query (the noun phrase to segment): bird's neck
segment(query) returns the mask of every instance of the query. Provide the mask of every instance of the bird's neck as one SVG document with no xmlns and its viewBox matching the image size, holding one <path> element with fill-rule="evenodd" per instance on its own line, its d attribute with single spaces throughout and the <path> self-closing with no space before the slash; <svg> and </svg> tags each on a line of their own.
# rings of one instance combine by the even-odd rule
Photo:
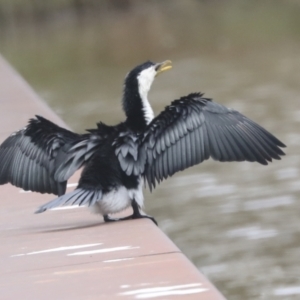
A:
<svg viewBox="0 0 300 300">
<path fill-rule="evenodd" d="M 147 97 L 149 92 L 137 89 L 135 90 L 129 89 L 125 87 L 123 97 L 123 106 L 127 119 L 126 121 L 128 125 L 132 130 L 140 132 L 144 131 L 149 123 L 151 122 L 154 117 L 154 113 L 150 104 Z"/>
</svg>

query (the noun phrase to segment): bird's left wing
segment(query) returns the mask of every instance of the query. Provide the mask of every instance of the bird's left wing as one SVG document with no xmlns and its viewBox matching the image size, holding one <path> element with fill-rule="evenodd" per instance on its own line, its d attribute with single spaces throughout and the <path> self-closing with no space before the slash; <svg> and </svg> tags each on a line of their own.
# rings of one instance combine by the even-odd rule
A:
<svg viewBox="0 0 300 300">
<path fill-rule="evenodd" d="M 139 157 L 146 157 L 143 174 L 148 183 L 150 190 L 158 183 L 177 172 L 199 163 L 211 157 L 215 160 L 224 162 L 229 161 L 255 161 L 265 165 L 273 159 L 278 159 L 285 153 L 278 147 L 284 147 L 286 146 L 270 133 L 260 126 L 235 110 L 229 109 L 206 98 L 202 98 L 202 94 L 195 93 L 174 101 L 150 123 L 143 137 L 139 150 Z"/>
</svg>

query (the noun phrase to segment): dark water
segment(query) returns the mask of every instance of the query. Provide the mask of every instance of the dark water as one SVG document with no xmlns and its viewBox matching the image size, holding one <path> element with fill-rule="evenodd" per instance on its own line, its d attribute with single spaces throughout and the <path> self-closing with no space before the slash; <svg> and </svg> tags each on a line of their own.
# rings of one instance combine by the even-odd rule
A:
<svg viewBox="0 0 300 300">
<path fill-rule="evenodd" d="M 130 68 L 147 59 L 158 61 L 169 59 L 173 60 L 173 69 L 159 77 L 154 84 L 149 97 L 156 114 L 172 100 L 190 92 L 201 91 L 216 101 L 240 111 L 266 128 L 287 144 L 286 157 L 267 166 L 247 163 L 218 163 L 211 160 L 178 174 L 160 185 L 152 194 L 146 191 L 146 211 L 157 219 L 161 227 L 203 273 L 207 275 L 228 299 L 300 299 L 300 210 L 298 200 L 300 193 L 300 157 L 299 153 L 300 137 L 300 1 L 226 1 L 188 2 L 173 1 L 174 5 L 154 4 L 123 12 L 113 12 L 100 18 L 85 18 L 79 21 L 71 16 L 62 16 L 41 25 L 32 24 L 2 28 L 0 50 L 49 104 L 73 129 L 81 131 L 85 128 L 93 127 L 96 121 L 101 120 L 110 124 L 121 121 L 124 117 L 120 104 L 123 78 Z"/>
</svg>

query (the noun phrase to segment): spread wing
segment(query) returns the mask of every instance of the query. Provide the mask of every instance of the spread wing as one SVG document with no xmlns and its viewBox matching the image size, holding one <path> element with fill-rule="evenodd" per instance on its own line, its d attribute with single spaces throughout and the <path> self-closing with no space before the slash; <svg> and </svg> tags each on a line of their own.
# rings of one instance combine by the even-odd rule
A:
<svg viewBox="0 0 300 300">
<path fill-rule="evenodd" d="M 66 188 L 66 183 L 70 176 L 90 158 L 98 146 L 100 137 L 95 134 L 88 134 L 80 135 L 60 127 L 40 116 L 36 116 L 36 118 L 30 120 L 28 126 L 14 133 L 5 140 L 0 146 L 0 184 L 10 183 L 25 190 L 36 191 L 42 193 L 52 193 L 58 195 L 64 195 Z"/>
<path fill-rule="evenodd" d="M 215 160 L 223 162 L 234 161 L 243 161 L 258 162 L 261 164 L 266 165 L 274 159 L 280 159 L 280 156 L 285 154 L 280 148 L 286 146 L 266 130 L 257 124 L 235 110 L 229 109 L 206 98 L 202 98 L 202 94 L 191 94 L 174 101 L 159 115 L 150 123 L 141 143 L 139 156 L 146 156 L 143 174 L 147 181 L 150 189 L 161 181 L 177 172 L 199 163 L 211 157 Z"/>
</svg>

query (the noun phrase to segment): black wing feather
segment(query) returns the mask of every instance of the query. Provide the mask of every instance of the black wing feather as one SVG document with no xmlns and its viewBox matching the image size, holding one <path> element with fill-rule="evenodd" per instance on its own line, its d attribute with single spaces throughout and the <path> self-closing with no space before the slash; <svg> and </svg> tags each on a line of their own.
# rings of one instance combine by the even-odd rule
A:
<svg viewBox="0 0 300 300">
<path fill-rule="evenodd" d="M 3 142 L 0 147 L 0 160 L 1 164 L 0 171 L 0 184 L 4 184 L 9 182 L 16 186 L 23 188 L 25 190 L 30 190 L 45 193 L 64 194 L 66 186 L 66 181 L 57 182 L 54 177 L 55 163 L 55 159 L 60 149 L 69 143 L 79 138 L 79 135 L 58 126 L 40 116 L 36 116 L 36 118 L 30 120 L 28 125 L 23 129 L 14 133 Z"/>
<path fill-rule="evenodd" d="M 113 143 L 115 150 L 115 154 L 119 161 L 121 167 L 124 172 L 129 176 L 132 174 L 139 175 L 143 173 L 146 159 L 146 152 L 139 151 L 140 143 L 139 135 L 127 130 L 128 131 L 121 132 Z"/>
<path fill-rule="evenodd" d="M 139 168 L 139 174 L 143 174 L 151 190 L 157 183 L 179 171 L 199 163 L 211 157 L 215 160 L 222 161 L 243 161 L 258 162 L 265 165 L 273 159 L 279 159 L 284 153 L 279 147 L 286 147 L 281 141 L 257 124 L 238 112 L 211 101 L 211 99 L 203 98 L 201 94 L 191 94 L 173 102 L 167 108 L 150 123 L 140 142 L 138 156 L 146 156 L 145 165 Z M 127 167 L 127 174 L 129 175 L 133 172 Z M 121 163 L 123 170 L 125 165 Z"/>
<path fill-rule="evenodd" d="M 52 193 L 60 196 L 64 194 L 66 189 L 66 182 L 75 172 L 79 168 L 88 161 L 99 148 L 111 133 L 115 131 L 114 127 L 99 123 L 97 129 L 93 130 L 89 130 L 91 133 L 80 135 L 60 127 L 40 116 L 36 116 L 36 118 L 30 120 L 28 126 L 21 130 L 14 133 L 3 142 L 0 146 L 0 184 L 11 183 L 26 190 L 36 191 L 42 193 Z"/>
</svg>

